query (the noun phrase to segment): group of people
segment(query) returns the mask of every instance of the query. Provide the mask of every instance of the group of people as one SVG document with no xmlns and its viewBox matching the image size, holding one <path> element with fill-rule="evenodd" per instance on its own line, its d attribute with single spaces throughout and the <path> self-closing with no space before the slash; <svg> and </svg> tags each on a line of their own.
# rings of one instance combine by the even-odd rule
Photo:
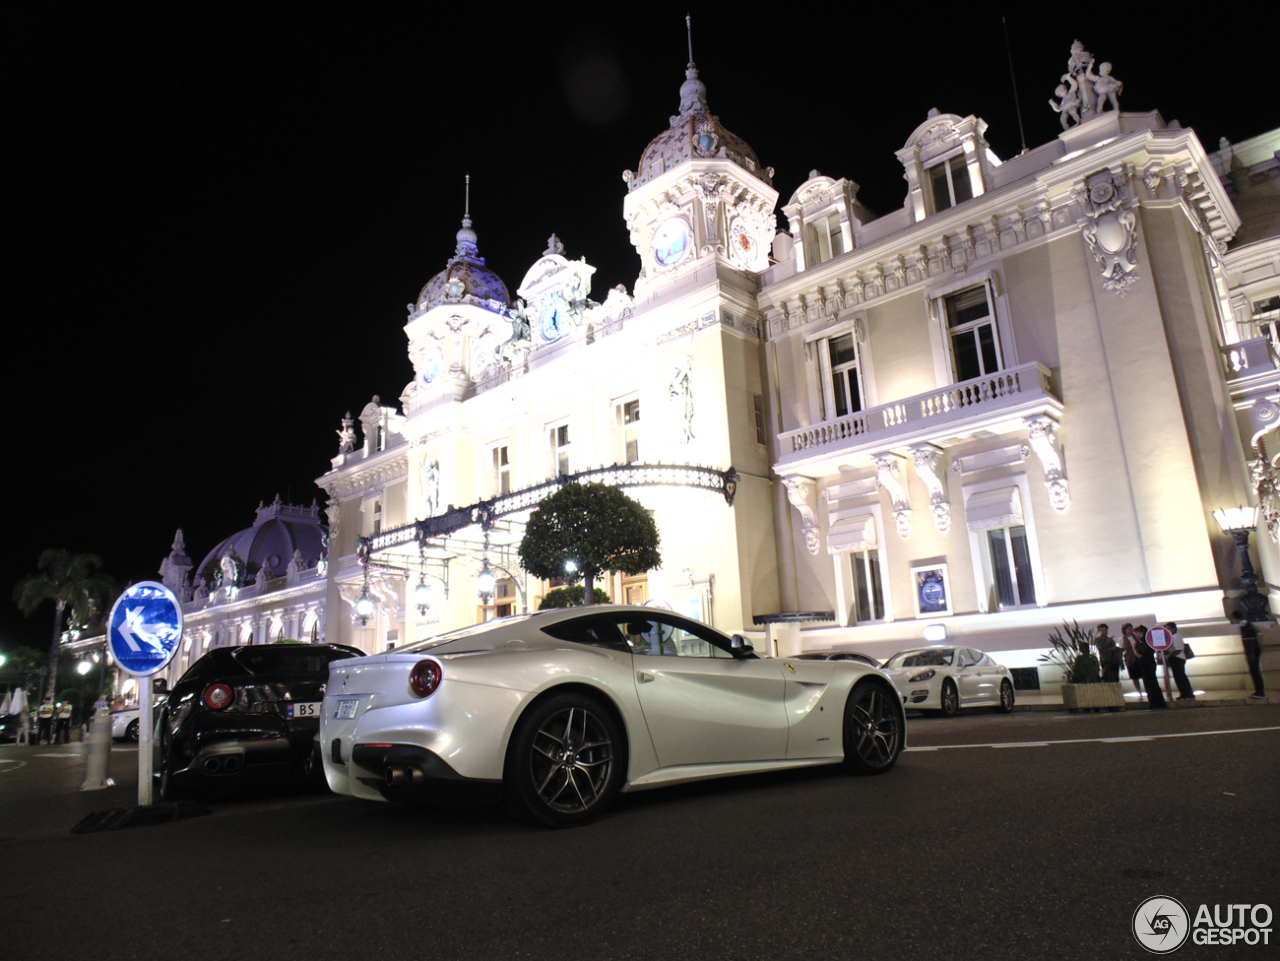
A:
<svg viewBox="0 0 1280 961">
<path fill-rule="evenodd" d="M 1148 644 L 1149 628 L 1140 624 L 1124 623 L 1119 641 L 1109 635 L 1109 626 L 1104 623 L 1098 624 L 1094 645 L 1097 651 L 1101 677 L 1104 682 L 1119 682 L 1122 664 L 1139 694 L 1145 693 L 1148 707 L 1154 709 L 1168 708 L 1168 704 L 1160 687 L 1157 670 L 1160 663 L 1168 666 L 1178 690 L 1177 700 L 1196 700 L 1195 692 L 1186 674 L 1186 661 L 1194 655 L 1179 633 L 1177 623 L 1169 622 L 1163 625 L 1170 637 L 1169 647 L 1159 652 Z M 1261 699 L 1266 696 L 1260 665 L 1260 652 L 1257 629 L 1238 610 L 1233 612 L 1232 620 L 1240 624 L 1246 660 L 1255 688 L 1252 698 Z"/>
<path fill-rule="evenodd" d="M 47 696 L 37 710 L 38 735 L 37 743 L 64 744 L 70 742 L 71 723 L 73 712 L 73 708 L 70 702 L 66 701 L 55 704 L 52 696 Z"/>
<path fill-rule="evenodd" d="M 1122 664 L 1139 694 L 1145 693 L 1148 707 L 1154 709 L 1167 709 L 1168 704 L 1160 687 L 1157 671 L 1158 665 L 1162 663 L 1169 667 L 1178 690 L 1177 700 L 1195 700 L 1195 695 L 1186 673 L 1186 661 L 1190 653 L 1174 622 L 1168 622 L 1163 626 L 1170 636 L 1170 645 L 1163 651 L 1157 651 L 1148 644 L 1149 628 L 1140 624 L 1124 623 L 1119 641 L 1109 635 L 1109 626 L 1104 623 L 1098 625 L 1094 643 L 1097 650 L 1102 680 L 1106 682 L 1118 682 Z"/>
</svg>

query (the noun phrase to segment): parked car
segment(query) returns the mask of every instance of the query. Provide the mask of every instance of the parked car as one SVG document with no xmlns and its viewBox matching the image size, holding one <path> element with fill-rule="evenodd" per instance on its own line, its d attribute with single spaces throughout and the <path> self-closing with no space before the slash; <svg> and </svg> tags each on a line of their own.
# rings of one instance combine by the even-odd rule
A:
<svg viewBox="0 0 1280 961">
<path fill-rule="evenodd" d="M 905 743 L 905 717 L 900 698 L 883 674 L 858 662 L 757 658 L 749 641 L 656 608 L 601 605 L 510 617 L 463 629 L 392 652 L 332 663 L 320 734 L 325 775 L 334 792 L 375 800 L 430 798 L 460 787 L 500 787 L 509 810 L 518 817 L 551 826 L 577 825 L 600 815 L 617 793 L 729 775 L 840 763 L 853 773 L 878 774 L 892 769 Z"/>
<path fill-rule="evenodd" d="M 801 660 L 842 660 L 853 661 L 879 668 L 880 660 L 861 653 L 838 650 L 822 650 L 820 651 L 807 651 L 795 657 Z"/>
<path fill-rule="evenodd" d="M 955 716 L 962 707 L 991 706 L 1002 712 L 1012 711 L 1015 703 L 1014 687 L 1009 669 L 982 652 L 967 648 L 927 648 L 902 651 L 885 661 L 884 669 L 902 694 L 908 708 L 937 711 L 946 716 Z"/>
<path fill-rule="evenodd" d="M 319 768 L 313 764 L 314 745 L 330 662 L 360 656 L 359 649 L 335 644 L 270 644 L 215 648 L 196 661 L 171 690 L 159 714 L 153 746 L 155 774 L 160 796 L 167 799 L 185 793 L 206 793 L 246 777 L 297 776 Z"/>
<path fill-rule="evenodd" d="M 21 718 L 20 714 L 9 714 L 5 715 L 0 715 L 0 743 L 15 742 L 16 744 L 20 729 Z"/>
<path fill-rule="evenodd" d="M 111 713 L 112 738 L 136 743 L 139 739 L 139 709 L 136 705 L 115 711 Z"/>
</svg>

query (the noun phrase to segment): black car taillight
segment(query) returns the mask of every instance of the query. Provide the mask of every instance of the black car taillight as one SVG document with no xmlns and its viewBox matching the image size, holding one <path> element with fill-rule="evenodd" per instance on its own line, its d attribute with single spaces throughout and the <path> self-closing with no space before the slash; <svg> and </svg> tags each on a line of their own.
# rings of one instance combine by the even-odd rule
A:
<svg viewBox="0 0 1280 961">
<path fill-rule="evenodd" d="M 218 682 L 206 688 L 202 697 L 203 703 L 212 710 L 222 710 L 229 706 L 234 700 L 234 693 L 230 686 Z"/>
<path fill-rule="evenodd" d="M 442 670 L 439 664 L 434 660 L 424 659 L 414 666 L 409 677 L 409 686 L 415 696 L 423 698 L 430 696 L 438 687 L 442 678 Z"/>
</svg>

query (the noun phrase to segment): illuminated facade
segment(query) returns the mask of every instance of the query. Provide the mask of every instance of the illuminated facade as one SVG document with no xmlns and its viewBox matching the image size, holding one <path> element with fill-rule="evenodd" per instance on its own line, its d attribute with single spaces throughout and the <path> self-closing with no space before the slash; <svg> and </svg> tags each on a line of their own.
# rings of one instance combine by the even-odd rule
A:
<svg viewBox="0 0 1280 961">
<path fill-rule="evenodd" d="M 931 635 L 1031 664 L 1062 619 L 1179 623 L 1198 651 L 1196 683 L 1237 684 L 1239 639 L 1224 618 L 1224 592 L 1239 591 L 1237 554 L 1209 516 L 1213 508 L 1262 502 L 1264 519 L 1255 540 L 1264 573 L 1279 569 L 1276 446 L 1270 431 L 1280 417 L 1280 199 L 1279 130 L 1208 155 L 1193 132 L 1150 113 L 1120 113 L 1111 74 L 1094 75 L 1087 51 L 1072 49 L 1072 88 L 1059 104 L 1065 129 L 1059 138 L 1004 162 L 987 145 L 983 120 L 932 111 L 898 153 L 909 189 L 902 209 L 877 218 L 857 201 L 858 184 L 813 173 L 782 207 L 786 228 L 778 232 L 772 170 L 710 113 L 696 69 L 689 65 L 678 112 L 628 173 L 623 213 L 642 266 L 632 294 L 619 287 L 592 301 L 590 265 L 570 258 L 555 236 L 513 292 L 485 264 L 468 216 L 450 260 L 410 305 L 405 329 L 415 374 L 396 407 L 375 399 L 339 431 L 339 452 L 317 484 L 327 493 L 328 551 L 297 583 L 322 637 L 377 651 L 499 614 L 534 608 L 546 585 L 521 576 L 514 558 L 524 519 L 560 476 L 603 471 L 655 513 L 665 564 L 642 579 L 613 578 L 603 585 L 617 602 L 663 602 L 780 655 L 836 645 L 886 655 Z M 477 597 L 484 569 L 498 575 L 492 594 Z M 191 601 L 201 610 L 229 602 L 215 595 Z M 777 616 L 815 611 L 808 624 Z"/>
</svg>

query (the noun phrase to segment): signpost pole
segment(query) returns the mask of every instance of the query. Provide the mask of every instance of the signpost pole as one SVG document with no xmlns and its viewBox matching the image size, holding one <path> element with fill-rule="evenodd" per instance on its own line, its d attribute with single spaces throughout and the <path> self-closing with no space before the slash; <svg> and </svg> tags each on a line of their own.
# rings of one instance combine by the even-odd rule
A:
<svg viewBox="0 0 1280 961">
<path fill-rule="evenodd" d="M 174 655 L 183 632 L 183 613 L 181 603 L 165 585 L 155 582 L 145 581 L 131 586 L 117 599 L 108 618 L 107 646 L 119 667 L 139 682 L 138 805 L 143 807 L 152 805 L 153 783 L 153 677 L 165 668 Z"/>
<path fill-rule="evenodd" d="M 152 802 L 152 771 L 153 763 L 152 740 L 152 678 L 148 676 L 136 678 L 141 686 L 140 698 L 138 755 L 138 806 L 149 806 Z"/>
</svg>

